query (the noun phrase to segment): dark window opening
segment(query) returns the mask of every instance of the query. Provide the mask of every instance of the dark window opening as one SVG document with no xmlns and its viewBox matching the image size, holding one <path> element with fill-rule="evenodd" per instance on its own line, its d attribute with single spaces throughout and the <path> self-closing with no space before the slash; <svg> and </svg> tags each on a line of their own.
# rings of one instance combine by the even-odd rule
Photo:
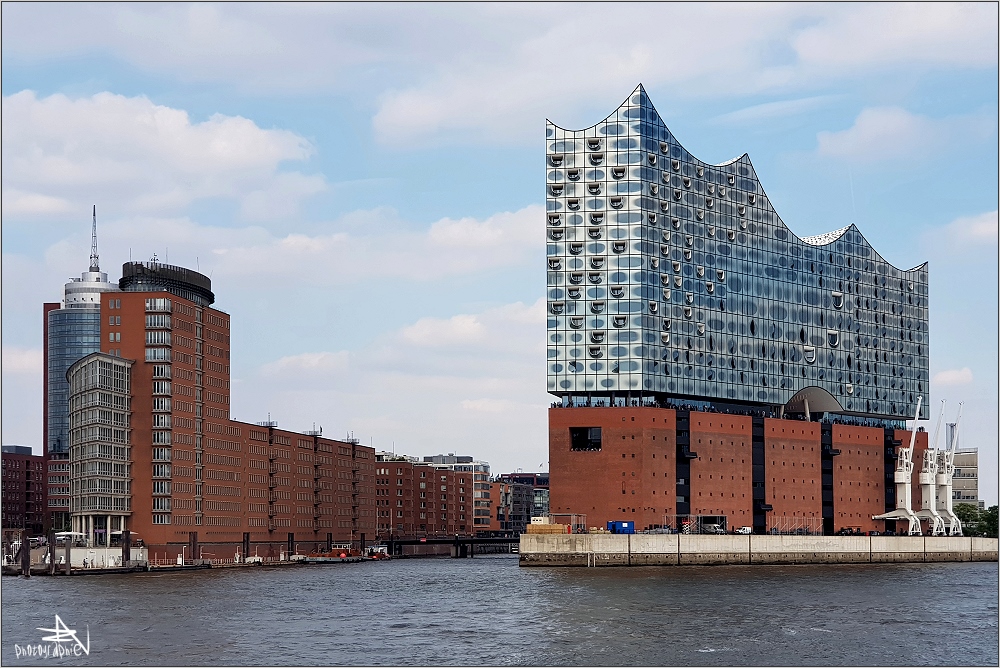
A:
<svg viewBox="0 0 1000 668">
<path fill-rule="evenodd" d="M 570 428 L 571 450 L 576 451 L 600 451 L 602 444 L 600 427 L 576 427 Z"/>
</svg>

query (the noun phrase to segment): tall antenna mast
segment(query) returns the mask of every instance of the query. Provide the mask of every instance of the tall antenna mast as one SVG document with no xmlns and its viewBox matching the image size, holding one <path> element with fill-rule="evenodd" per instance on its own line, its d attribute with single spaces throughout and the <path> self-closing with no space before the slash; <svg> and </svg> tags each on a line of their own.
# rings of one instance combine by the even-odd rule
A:
<svg viewBox="0 0 1000 668">
<path fill-rule="evenodd" d="M 90 261 L 90 272 L 100 272 L 99 261 L 98 248 L 96 224 L 96 205 L 93 205 L 92 239 Z"/>
</svg>

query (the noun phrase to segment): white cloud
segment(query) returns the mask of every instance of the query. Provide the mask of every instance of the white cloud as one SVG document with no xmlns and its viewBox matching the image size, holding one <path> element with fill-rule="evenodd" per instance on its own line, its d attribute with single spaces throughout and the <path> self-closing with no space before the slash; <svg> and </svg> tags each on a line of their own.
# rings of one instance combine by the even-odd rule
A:
<svg viewBox="0 0 1000 668">
<path fill-rule="evenodd" d="M 824 131 L 817 134 L 818 153 L 822 155 L 861 161 L 873 161 L 920 156 L 929 156 L 942 139 L 943 127 L 939 123 L 897 107 L 881 107 L 862 109 L 851 128 L 837 132 Z"/>
<path fill-rule="evenodd" d="M 128 97 L 106 93 L 73 99 L 59 93 L 40 99 L 30 90 L 4 97 L 2 110 L 3 206 L 4 215 L 34 215 L 84 211 L 95 201 L 113 201 L 119 211 L 150 214 L 178 211 L 195 201 L 210 198 L 233 198 L 240 202 L 247 217 L 271 217 L 293 214 L 301 200 L 326 188 L 322 176 L 277 171 L 284 161 L 306 161 L 315 150 L 306 140 L 290 131 L 262 129 L 246 118 L 216 114 L 203 122 L 192 122 L 186 111 L 155 104 L 145 97 Z"/>
<path fill-rule="evenodd" d="M 462 400 L 461 407 L 466 410 L 475 412 L 498 413 L 509 413 L 514 406 L 513 402 L 507 400 L 487 399 L 476 399 L 472 400 Z"/>
<path fill-rule="evenodd" d="M 545 213 L 540 205 L 531 205 L 514 212 L 502 212 L 481 220 L 469 218 L 439 220 L 423 231 L 401 227 L 393 209 L 382 209 L 351 213 L 347 225 L 331 224 L 333 228 L 349 227 L 351 231 L 314 235 L 297 233 L 276 237 L 260 229 L 246 230 L 213 229 L 211 252 L 215 265 L 230 276 L 271 277 L 282 275 L 315 282 L 336 283 L 356 282 L 374 277 L 399 277 L 409 280 L 428 280 L 444 276 L 476 273 L 500 267 L 519 265 L 543 251 L 536 237 Z M 323 267 L 323 271 L 303 272 L 303 267 Z M 191 234 L 191 241 L 196 242 L 198 236 Z"/>
<path fill-rule="evenodd" d="M 718 116 L 711 122 L 723 125 L 742 125 L 759 124 L 770 119 L 800 115 L 823 107 L 841 97 L 836 95 L 822 95 L 795 99 L 781 100 L 750 106 Z"/>
<path fill-rule="evenodd" d="M 828 12 L 823 21 L 798 31 L 791 41 L 801 63 L 813 70 L 846 72 L 903 64 L 911 67 L 923 64 L 966 67 L 991 67 L 997 64 L 997 8 L 995 4 L 977 3 L 864 3 Z"/>
<path fill-rule="evenodd" d="M 349 353 L 345 350 L 335 352 L 327 352 L 305 353 L 283 357 L 260 366 L 260 374 L 269 377 L 282 377 L 287 380 L 295 380 L 304 374 L 320 376 L 345 370 L 349 363 Z"/>
<path fill-rule="evenodd" d="M 4 374 L 37 374 L 41 377 L 43 364 L 43 353 L 42 349 L 16 347 L 4 345 L 2 349 L 2 369 Z"/>
<path fill-rule="evenodd" d="M 101 252 L 106 270 L 111 267 L 106 258 L 148 259 L 154 251 L 164 261 L 168 250 L 171 262 L 214 274 L 243 287 L 273 287 L 280 278 L 314 286 L 330 286 L 396 278 L 412 281 L 428 281 L 448 276 L 473 275 L 503 267 L 525 266 L 533 260 L 543 267 L 544 244 L 540 242 L 539 232 L 544 226 L 544 209 L 538 204 L 515 211 L 498 213 L 483 219 L 440 219 L 420 230 L 415 222 L 401 222 L 393 208 L 356 211 L 318 227 L 330 231 L 313 234 L 296 232 L 280 235 L 260 226 L 228 227 L 205 225 L 186 217 L 129 216 L 100 221 Z M 59 241 L 46 251 L 45 264 L 53 271 L 64 272 L 63 267 L 80 267 L 85 261 L 90 238 L 82 233 Z"/>
<path fill-rule="evenodd" d="M 296 429 L 310 428 L 313 422 L 324 425 L 326 433 L 338 435 L 350 429 L 377 448 L 389 449 L 395 440 L 395 451 L 420 456 L 449 450 L 490 460 L 495 472 L 530 466 L 547 459 L 546 409 L 550 400 L 545 390 L 545 301 L 539 300 L 532 304 L 515 303 L 445 318 L 422 318 L 350 351 L 289 356 L 262 365 L 255 374 L 268 382 L 241 382 L 232 397 L 234 416 L 255 422 L 268 412 L 285 427 Z M 329 366 L 329 373 L 312 373 L 315 367 Z"/>
<path fill-rule="evenodd" d="M 273 4 L 233 4 L 213 5 L 4 5 L 3 54 L 32 62 L 82 54 L 106 54 L 144 70 L 185 81 L 218 83 L 258 94 L 338 90 L 378 107 L 373 126 L 381 141 L 409 147 L 433 138 L 451 140 L 468 135 L 493 143 L 533 140 L 545 115 L 566 126 L 592 124 L 593 113 L 606 112 L 641 80 L 666 104 L 677 96 L 713 97 L 814 90 L 824 84 L 881 75 L 888 68 L 994 68 L 997 60 L 996 5 L 984 3 L 754 3 L 573 4 L 456 4 L 441 12 L 429 5 Z M 629 35 L 628 42 L 599 35 Z M 708 33 L 712 43 L 726 48 L 705 48 Z"/>
<path fill-rule="evenodd" d="M 2 211 L 5 215 L 20 216 L 27 216 L 61 214 L 70 213 L 73 209 L 73 204 L 62 198 L 23 191 L 13 188 L 5 188 L 2 195 L 3 203 Z"/>
<path fill-rule="evenodd" d="M 484 328 L 474 315 L 457 315 L 448 319 L 426 318 L 421 319 L 401 332 L 401 336 L 408 341 L 419 346 L 447 346 L 464 345 L 483 340 Z"/>
<path fill-rule="evenodd" d="M 921 241 L 926 253 L 934 260 L 955 261 L 965 264 L 973 255 L 978 256 L 976 262 L 972 265 L 984 271 L 991 266 L 995 266 L 998 240 L 998 211 L 994 210 L 974 215 L 958 217 L 945 225 L 930 228 L 923 233 Z M 996 285 L 996 279 L 995 275 L 990 278 L 982 277 Z"/>
<path fill-rule="evenodd" d="M 941 371 L 935 374 L 932 379 L 932 383 L 940 385 L 952 386 L 961 385 L 965 385 L 973 382 L 973 374 L 970 368 L 965 367 L 960 369 L 952 369 Z"/>
<path fill-rule="evenodd" d="M 945 229 L 945 235 L 960 245 L 980 244 L 989 244 L 996 245 L 998 241 L 998 211 L 994 210 L 974 216 L 961 217 L 951 222 Z"/>
</svg>

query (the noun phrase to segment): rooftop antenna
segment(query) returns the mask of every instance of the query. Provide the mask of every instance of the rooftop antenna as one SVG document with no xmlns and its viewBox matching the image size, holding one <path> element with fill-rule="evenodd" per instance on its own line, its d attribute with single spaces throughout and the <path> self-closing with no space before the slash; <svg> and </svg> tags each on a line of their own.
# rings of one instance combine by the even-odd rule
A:
<svg viewBox="0 0 1000 668">
<path fill-rule="evenodd" d="M 90 258 L 90 272 L 100 272 L 96 224 L 96 203 L 93 207 L 92 240 Z"/>
</svg>

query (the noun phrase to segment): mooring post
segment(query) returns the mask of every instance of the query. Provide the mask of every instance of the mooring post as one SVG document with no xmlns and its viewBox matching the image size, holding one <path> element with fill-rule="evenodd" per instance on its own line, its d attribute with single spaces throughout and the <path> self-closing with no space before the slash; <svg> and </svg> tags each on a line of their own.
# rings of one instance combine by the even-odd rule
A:
<svg viewBox="0 0 1000 668">
<path fill-rule="evenodd" d="M 27 530 L 22 531 L 22 537 L 20 550 L 21 562 L 21 572 L 23 576 L 30 577 L 31 552 L 30 543 L 30 538 Z"/>
<path fill-rule="evenodd" d="M 55 553 L 55 532 L 51 528 L 48 533 L 47 541 L 48 541 L 47 549 L 49 565 L 49 574 L 54 576 L 56 572 Z"/>
<path fill-rule="evenodd" d="M 71 549 L 73 538 L 72 534 L 65 538 L 65 554 L 64 575 L 71 575 Z"/>
<path fill-rule="evenodd" d="M 122 567 L 128 567 L 131 556 L 130 547 L 131 549 L 130 531 L 126 529 L 123 529 L 122 534 Z"/>
</svg>

